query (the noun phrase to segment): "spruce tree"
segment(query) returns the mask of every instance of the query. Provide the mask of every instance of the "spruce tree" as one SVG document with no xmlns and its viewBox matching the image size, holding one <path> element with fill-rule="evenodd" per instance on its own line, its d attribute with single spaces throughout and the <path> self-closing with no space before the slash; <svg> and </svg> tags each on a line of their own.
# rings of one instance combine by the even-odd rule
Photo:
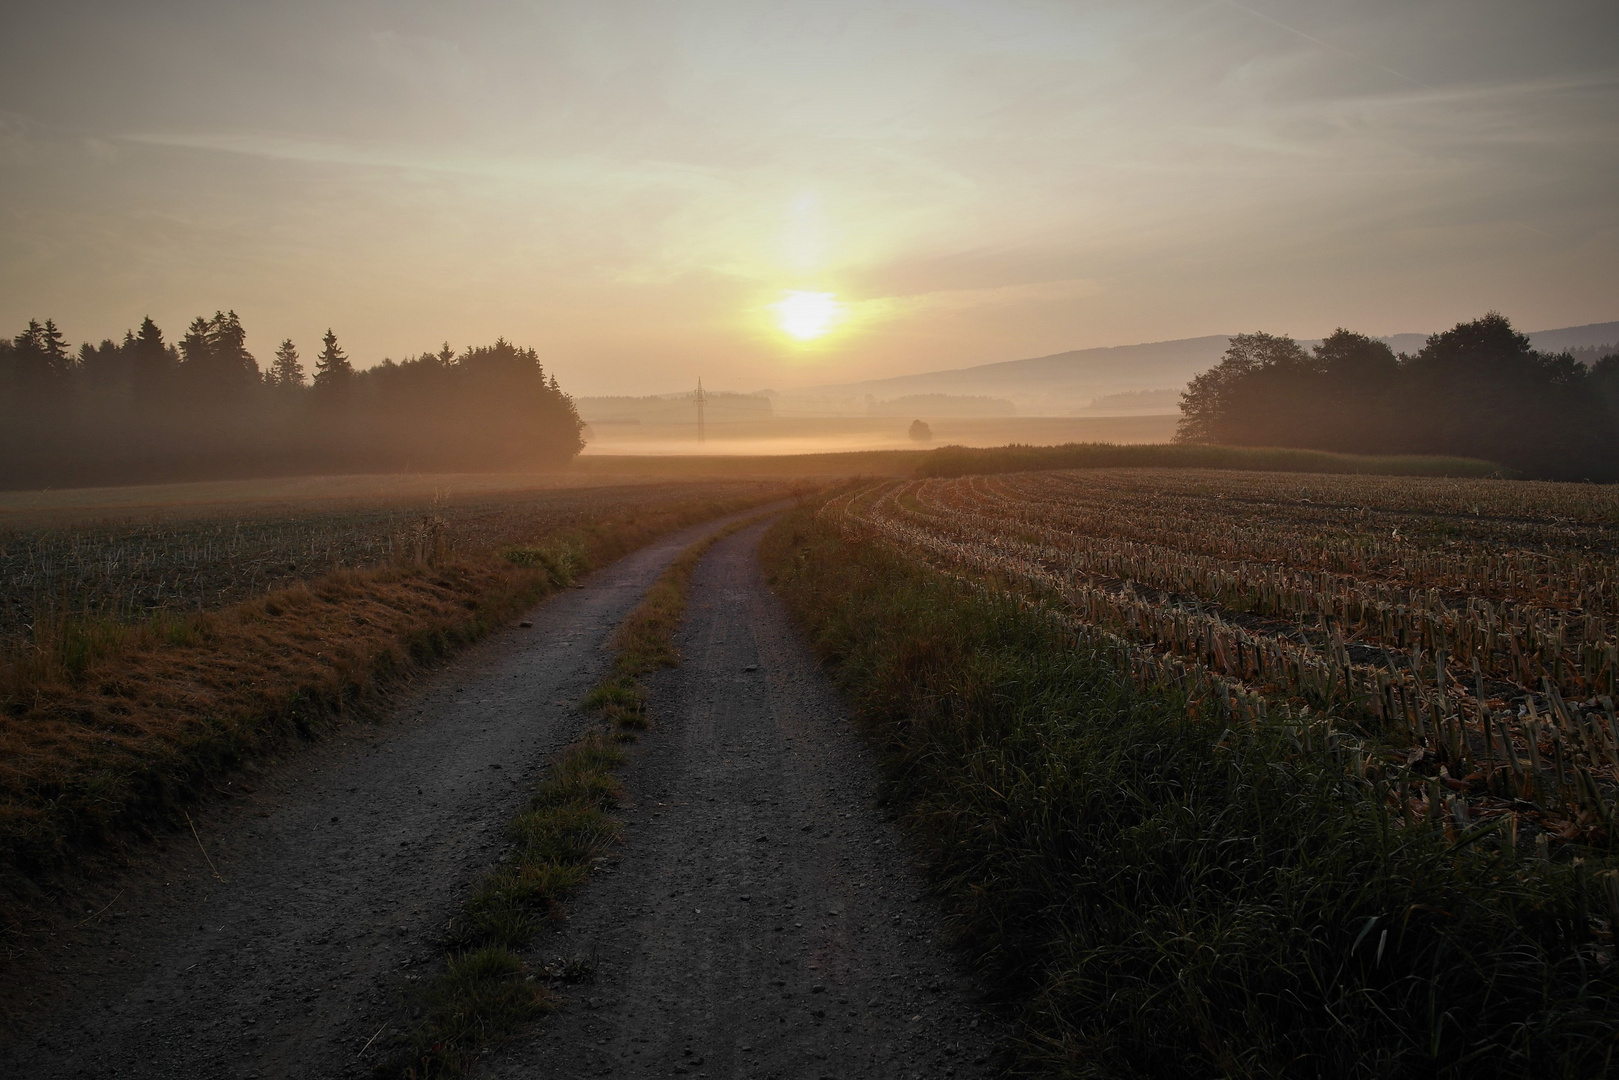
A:
<svg viewBox="0 0 1619 1080">
<path fill-rule="evenodd" d="M 343 350 L 338 346 L 336 335 L 329 327 L 323 338 L 323 348 L 317 360 L 314 381 L 316 387 L 333 387 L 345 384 L 354 373 L 352 365 Z"/>
<path fill-rule="evenodd" d="M 273 362 L 267 379 L 270 385 L 289 390 L 303 387 L 305 380 L 305 370 L 300 361 L 299 355 L 291 339 L 285 339 L 275 352 Z"/>
<path fill-rule="evenodd" d="M 71 368 L 72 364 L 64 336 L 56 326 L 53 320 L 48 318 L 41 329 L 39 335 L 41 350 L 52 369 L 58 372 L 65 372 Z"/>
<path fill-rule="evenodd" d="M 135 393 L 142 402 L 150 406 L 164 400 L 172 393 L 171 376 L 178 367 L 178 351 L 164 342 L 162 332 L 151 317 L 147 315 L 137 332 L 126 335 L 125 350 L 131 358 Z"/>
<path fill-rule="evenodd" d="M 232 310 L 224 313 L 217 312 L 209 324 L 207 332 L 212 354 L 222 379 L 241 379 L 244 383 L 250 380 L 256 382 L 261 378 L 257 363 L 245 346 L 245 331 L 236 313 Z"/>
</svg>

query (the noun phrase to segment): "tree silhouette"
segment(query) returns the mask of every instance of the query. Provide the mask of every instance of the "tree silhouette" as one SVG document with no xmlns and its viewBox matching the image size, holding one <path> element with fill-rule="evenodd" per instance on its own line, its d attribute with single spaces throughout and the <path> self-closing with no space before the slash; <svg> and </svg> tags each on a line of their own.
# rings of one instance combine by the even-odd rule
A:
<svg viewBox="0 0 1619 1080">
<path fill-rule="evenodd" d="M 315 388 L 330 389 L 347 384 L 354 374 L 354 370 L 344 351 L 338 346 L 336 335 L 329 327 L 323 338 L 323 348 L 317 359 L 314 380 Z"/>
<path fill-rule="evenodd" d="M 193 320 L 178 347 L 182 358 L 180 372 L 192 391 L 211 401 L 238 398 L 250 388 L 262 382 L 256 361 L 245 346 L 245 332 L 236 312 L 217 312 L 210 320 L 199 316 Z"/>
<path fill-rule="evenodd" d="M 69 353 L 62 334 L 51 319 L 47 318 L 42 328 L 37 331 L 39 348 L 49 365 L 59 373 L 66 373 L 72 366 Z"/>
<path fill-rule="evenodd" d="M 178 371 L 179 359 L 178 350 L 165 344 L 162 332 L 151 317 L 146 316 L 137 332 L 126 335 L 124 348 L 130 359 L 133 388 L 136 401 L 152 405 L 168 399 L 172 392 L 172 377 Z"/>
<path fill-rule="evenodd" d="M 1341 328 L 1307 354 L 1290 338 L 1255 333 L 1235 336 L 1219 365 L 1194 377 L 1184 395 L 1177 440 L 1237 445 L 1289 446 L 1366 453 L 1413 453 L 1459 455 L 1495 461 L 1537 477 L 1619 480 L 1619 366 L 1587 368 L 1568 354 L 1541 354 L 1497 312 L 1431 336 L 1415 355 L 1396 357 L 1384 344 Z"/>
<path fill-rule="evenodd" d="M 457 354 L 447 346 L 400 363 L 389 360 L 357 371 L 330 329 L 324 337 L 316 381 L 322 392 L 304 392 L 304 368 L 293 342 L 284 339 L 268 372 L 260 377 L 239 318 L 232 311 L 194 319 L 175 347 L 149 317 L 121 338 L 70 350 L 54 321 L 33 321 L 13 339 L 0 339 L 0 486 L 12 487 L 409 468 L 464 470 L 551 467 L 568 460 L 581 449 L 579 420 L 572 401 L 543 367 L 536 352 L 503 341 Z"/>
<path fill-rule="evenodd" d="M 290 338 L 284 340 L 274 353 L 274 359 L 267 377 L 268 384 L 285 390 L 297 389 L 304 386 L 306 373 L 294 344 Z"/>
</svg>

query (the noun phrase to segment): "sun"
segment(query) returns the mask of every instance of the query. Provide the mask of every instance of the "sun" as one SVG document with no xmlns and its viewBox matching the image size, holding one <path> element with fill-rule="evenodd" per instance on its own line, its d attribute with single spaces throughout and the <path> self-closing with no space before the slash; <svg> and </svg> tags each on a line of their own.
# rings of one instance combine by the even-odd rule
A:
<svg viewBox="0 0 1619 1080">
<path fill-rule="evenodd" d="M 842 306 L 832 293 L 801 291 L 785 291 L 780 300 L 771 306 L 776 313 L 781 330 L 798 340 L 807 341 L 821 336 L 829 331 L 840 315 Z"/>
</svg>

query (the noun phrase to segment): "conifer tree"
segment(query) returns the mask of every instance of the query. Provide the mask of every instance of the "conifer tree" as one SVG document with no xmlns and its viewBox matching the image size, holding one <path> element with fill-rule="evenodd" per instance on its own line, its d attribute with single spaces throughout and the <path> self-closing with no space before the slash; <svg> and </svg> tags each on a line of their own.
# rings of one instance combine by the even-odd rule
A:
<svg viewBox="0 0 1619 1080">
<path fill-rule="evenodd" d="M 64 336 L 56 326 L 53 320 L 48 318 L 39 332 L 39 339 L 42 353 L 53 370 L 60 372 L 68 370 L 72 365 Z"/>
<path fill-rule="evenodd" d="M 303 387 L 305 380 L 305 370 L 300 361 L 299 355 L 291 339 L 285 339 L 275 351 L 273 362 L 267 378 L 270 385 L 287 390 Z"/>
<path fill-rule="evenodd" d="M 344 352 L 338 345 L 336 335 L 329 327 L 323 338 L 323 348 L 317 359 L 314 383 L 315 387 L 326 387 L 342 385 L 355 374 L 351 363 Z"/>
<path fill-rule="evenodd" d="M 179 343 L 179 348 L 184 362 L 194 373 L 208 367 L 211 357 L 211 347 L 209 339 L 210 322 L 202 316 L 197 316 L 188 327 L 186 333 Z"/>
<path fill-rule="evenodd" d="M 133 378 L 136 396 L 149 405 L 166 399 L 172 388 L 170 377 L 179 365 L 177 351 L 165 343 L 162 332 L 151 317 L 146 316 L 137 332 L 127 333 L 124 348 L 131 361 Z"/>
<path fill-rule="evenodd" d="M 257 382 L 260 377 L 257 362 L 245 346 L 245 331 L 236 313 L 232 310 L 224 313 L 217 312 L 208 325 L 207 334 L 213 357 L 218 366 L 221 378 L 240 378 L 243 382 L 250 381 Z"/>
</svg>

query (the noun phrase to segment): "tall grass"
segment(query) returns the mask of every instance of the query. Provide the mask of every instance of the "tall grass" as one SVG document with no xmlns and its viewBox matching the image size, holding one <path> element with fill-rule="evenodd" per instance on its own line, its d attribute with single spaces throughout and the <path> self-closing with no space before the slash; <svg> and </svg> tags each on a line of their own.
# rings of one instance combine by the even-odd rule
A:
<svg viewBox="0 0 1619 1080">
<path fill-rule="evenodd" d="M 952 477 L 975 474 L 1056 469 L 1138 467 L 1204 468 L 1233 470 L 1407 476 L 1474 477 L 1511 477 L 1510 471 L 1490 462 L 1469 458 L 1408 455 L 1400 456 L 1356 455 L 1297 449 L 1211 446 L 1192 444 L 1147 444 L 1072 443 L 1055 446 L 1010 445 L 996 448 L 941 447 L 928 453 L 917 467 L 918 477 Z"/>
<path fill-rule="evenodd" d="M 1025 1007 L 1024 1065 L 1043 1075 L 1070 1077 L 1237 1077 L 1598 1076 L 1614 1071 L 1619 990 L 1608 910 L 1595 865 L 1522 856 L 1495 836 L 1470 835 L 1460 846 L 1421 822 L 1407 827 L 1384 811 L 1384 793 L 1344 768 L 1323 743 L 1276 725 L 1224 727 L 1208 703 L 1140 691 L 1103 656 L 1088 651 L 1039 609 L 943 577 L 799 512 L 772 529 L 763 550 L 777 588 L 813 637 L 881 750 L 886 786 L 921 836 L 954 924 L 985 973 Z"/>
</svg>

